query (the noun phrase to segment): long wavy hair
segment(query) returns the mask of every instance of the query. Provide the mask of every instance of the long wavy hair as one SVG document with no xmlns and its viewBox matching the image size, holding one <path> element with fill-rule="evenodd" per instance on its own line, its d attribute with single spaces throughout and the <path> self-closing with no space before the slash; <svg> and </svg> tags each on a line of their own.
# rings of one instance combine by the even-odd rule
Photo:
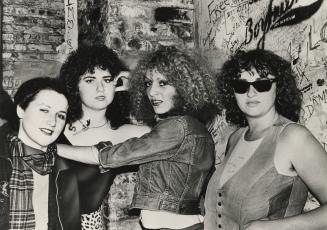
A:
<svg viewBox="0 0 327 230">
<path fill-rule="evenodd" d="M 127 71 L 128 69 L 113 50 L 103 45 L 94 45 L 90 46 L 84 45 L 71 53 L 63 64 L 60 70 L 59 79 L 65 86 L 68 97 L 69 105 L 67 120 L 69 124 L 70 124 L 80 119 L 83 115 L 81 98 L 79 92 L 78 86 L 81 76 L 87 72 L 94 73 L 94 69 L 97 67 L 103 70 L 107 70 L 115 77 L 122 71 Z M 112 103 L 108 105 L 105 116 L 110 123 L 112 128 L 117 128 L 124 124 L 129 123 L 129 116 L 130 112 L 129 105 L 129 96 L 128 92 L 116 92 Z"/>
<path fill-rule="evenodd" d="M 169 85 L 175 87 L 178 95 L 174 102 L 175 106 L 174 111 L 170 111 L 172 115 L 190 115 L 205 123 L 212 119 L 215 115 L 221 111 L 219 107 L 217 90 L 214 78 L 196 61 L 188 55 L 174 47 L 166 47 L 162 46 L 158 50 L 151 53 L 141 59 L 131 75 L 130 83 L 131 86 L 129 90 L 131 95 L 132 110 L 131 112 L 135 119 L 151 126 L 155 125 L 155 113 L 146 93 L 145 77 L 147 72 L 155 70 L 157 71 L 166 77 Z"/>
<path fill-rule="evenodd" d="M 296 122 L 299 120 L 302 101 L 302 96 L 301 91 L 297 88 L 295 75 L 292 70 L 290 62 L 275 54 L 271 51 L 267 50 L 255 49 L 257 50 L 239 51 L 226 61 L 217 77 L 217 83 L 220 94 L 220 99 L 226 110 L 226 120 L 238 126 L 246 126 L 247 122 L 245 116 L 238 106 L 234 94 L 234 92 L 231 86 L 231 81 L 239 79 L 242 71 L 249 71 L 254 67 L 260 76 L 260 77 L 265 78 L 270 74 L 276 77 L 276 93 L 275 106 L 278 113 L 291 120 Z"/>
</svg>

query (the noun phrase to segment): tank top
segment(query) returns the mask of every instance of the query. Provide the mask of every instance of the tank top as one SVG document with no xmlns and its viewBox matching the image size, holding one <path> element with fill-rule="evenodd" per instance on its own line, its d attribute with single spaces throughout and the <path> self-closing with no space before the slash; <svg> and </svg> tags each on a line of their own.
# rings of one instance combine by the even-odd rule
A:
<svg viewBox="0 0 327 230">
<path fill-rule="evenodd" d="M 222 185 L 223 184 L 237 172 L 249 159 L 254 153 L 257 148 L 260 144 L 263 138 L 260 138 L 256 140 L 252 141 L 246 141 L 244 138 L 247 129 L 244 129 L 242 136 L 239 141 L 234 148 L 229 159 L 224 168 L 224 170 L 220 179 L 220 184 Z M 245 148 L 248 151 L 244 151 Z"/>
</svg>

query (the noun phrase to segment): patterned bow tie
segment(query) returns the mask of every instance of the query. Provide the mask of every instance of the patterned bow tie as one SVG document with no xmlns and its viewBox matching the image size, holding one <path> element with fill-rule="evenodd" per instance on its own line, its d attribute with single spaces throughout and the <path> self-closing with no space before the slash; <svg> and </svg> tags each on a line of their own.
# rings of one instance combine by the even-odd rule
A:
<svg viewBox="0 0 327 230">
<path fill-rule="evenodd" d="M 56 152 L 56 145 L 52 145 L 48 146 L 47 152 L 44 152 L 26 145 L 16 136 L 12 135 L 9 136 L 11 137 L 8 137 L 10 145 L 10 150 L 12 154 L 13 157 L 21 157 L 28 166 L 30 167 L 39 174 L 41 175 L 45 175 L 50 173 L 54 164 L 54 155 Z"/>
</svg>

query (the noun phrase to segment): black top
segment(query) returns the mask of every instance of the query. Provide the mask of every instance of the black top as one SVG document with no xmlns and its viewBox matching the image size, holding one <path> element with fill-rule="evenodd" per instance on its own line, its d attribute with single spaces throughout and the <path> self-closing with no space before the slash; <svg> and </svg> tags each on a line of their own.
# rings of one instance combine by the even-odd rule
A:
<svg viewBox="0 0 327 230">
<path fill-rule="evenodd" d="M 93 212 L 98 210 L 104 198 L 109 191 L 114 179 L 117 172 L 116 170 L 109 171 L 105 173 L 100 173 L 99 167 L 96 165 L 90 165 L 58 157 L 57 156 L 56 165 L 58 165 L 59 171 L 68 170 L 72 170 L 76 176 L 78 188 L 80 204 L 80 208 L 81 214 L 85 214 Z M 57 143 L 63 144 L 72 145 L 71 143 L 64 134 L 61 134 L 57 140 Z M 59 183 L 58 187 L 62 187 Z M 70 209 L 69 206 L 65 208 Z M 66 201 L 69 202 L 69 200 Z"/>
</svg>

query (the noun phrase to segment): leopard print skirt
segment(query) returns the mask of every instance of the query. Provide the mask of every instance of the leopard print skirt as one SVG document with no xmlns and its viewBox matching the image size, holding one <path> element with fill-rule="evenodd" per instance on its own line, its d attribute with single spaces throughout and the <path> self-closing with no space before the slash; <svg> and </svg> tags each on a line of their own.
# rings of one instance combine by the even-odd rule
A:
<svg viewBox="0 0 327 230">
<path fill-rule="evenodd" d="M 81 215 L 81 220 L 82 230 L 104 230 L 105 228 L 104 221 L 103 217 L 102 206 L 98 210 L 89 214 L 85 214 Z"/>
</svg>

